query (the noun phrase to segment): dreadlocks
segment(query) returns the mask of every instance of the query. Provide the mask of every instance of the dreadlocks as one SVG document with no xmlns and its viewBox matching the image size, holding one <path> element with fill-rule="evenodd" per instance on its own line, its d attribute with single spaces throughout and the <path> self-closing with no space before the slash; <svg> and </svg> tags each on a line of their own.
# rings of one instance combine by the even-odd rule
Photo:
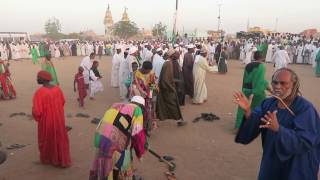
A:
<svg viewBox="0 0 320 180">
<path fill-rule="evenodd" d="M 291 80 L 293 83 L 292 91 L 291 92 L 289 96 L 284 99 L 287 104 L 289 105 L 293 102 L 296 97 L 301 95 L 301 93 L 299 89 L 300 85 L 300 83 L 299 79 L 297 75 L 292 69 L 286 68 L 281 68 L 279 69 L 273 74 L 272 79 L 274 79 L 280 72 L 285 71 L 289 72 L 291 75 Z"/>
</svg>

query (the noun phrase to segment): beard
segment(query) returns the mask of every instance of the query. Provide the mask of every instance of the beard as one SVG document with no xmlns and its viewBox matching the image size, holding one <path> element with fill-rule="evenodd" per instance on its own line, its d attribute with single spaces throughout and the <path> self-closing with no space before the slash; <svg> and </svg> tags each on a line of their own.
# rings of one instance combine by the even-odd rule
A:
<svg viewBox="0 0 320 180">
<path fill-rule="evenodd" d="M 292 92 L 292 88 L 288 89 L 285 93 L 278 92 L 274 92 L 274 96 L 275 95 L 282 99 L 283 100 L 287 99 L 291 94 Z"/>
</svg>

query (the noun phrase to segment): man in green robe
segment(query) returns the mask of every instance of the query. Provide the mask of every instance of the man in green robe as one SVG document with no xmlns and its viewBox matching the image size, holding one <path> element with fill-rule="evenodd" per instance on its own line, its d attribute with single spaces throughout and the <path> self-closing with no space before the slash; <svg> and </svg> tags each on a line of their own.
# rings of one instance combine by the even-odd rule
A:
<svg viewBox="0 0 320 180">
<path fill-rule="evenodd" d="M 46 55 L 42 64 L 42 70 L 49 72 L 51 75 L 52 79 L 50 83 L 52 85 L 59 85 L 59 83 L 55 69 L 53 64 L 51 60 L 51 55 L 49 54 L 47 55 Z"/>
<path fill-rule="evenodd" d="M 320 50 L 317 54 L 315 61 L 316 63 L 315 74 L 316 72 L 316 77 L 320 77 Z"/>
<path fill-rule="evenodd" d="M 39 47 L 39 51 L 40 57 L 44 57 L 44 53 L 45 55 L 44 50 L 44 43 L 42 42 L 40 42 Z"/>
<path fill-rule="evenodd" d="M 32 45 L 31 53 L 32 55 L 32 60 L 34 64 L 37 64 L 38 62 L 38 57 L 37 48 L 36 50 L 35 45 Z"/>
<path fill-rule="evenodd" d="M 269 88 L 268 83 L 265 79 L 266 67 L 264 63 L 262 63 L 262 54 L 260 51 L 256 51 L 254 55 L 254 61 L 246 65 L 243 78 L 242 91 L 246 97 L 250 98 L 249 97 L 253 94 L 253 101 L 252 99 L 251 109 L 253 110 L 256 106 L 260 105 L 262 101 L 266 98 L 266 95 L 265 90 Z M 235 128 L 238 129 L 240 128 L 244 114 L 244 110 L 242 108 L 238 107 L 238 111 L 237 112 Z"/>
</svg>

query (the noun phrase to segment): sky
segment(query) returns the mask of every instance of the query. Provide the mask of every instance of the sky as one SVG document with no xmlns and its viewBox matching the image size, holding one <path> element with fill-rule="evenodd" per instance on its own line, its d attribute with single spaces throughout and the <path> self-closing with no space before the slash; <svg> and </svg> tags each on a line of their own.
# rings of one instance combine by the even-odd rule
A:
<svg viewBox="0 0 320 180">
<path fill-rule="evenodd" d="M 0 0 L 0 32 L 27 32 L 31 34 L 36 33 L 44 33 L 44 25 L 47 20 L 52 17 L 58 18 L 62 24 L 62 33 L 78 32 L 88 30 L 92 30 L 99 34 L 104 34 L 104 26 L 103 21 L 108 3 L 112 12 L 113 20 L 116 22 L 120 20 L 125 7 L 127 7 L 130 20 L 135 22 L 140 28 L 151 29 L 154 24 L 161 22 L 167 25 L 169 30 L 172 30 L 173 19 L 175 8 L 175 0 Z M 189 33 L 196 31 L 200 34 L 210 30 L 216 30 L 218 25 L 218 4 L 221 4 L 221 27 L 228 33 L 234 33 L 246 29 L 248 22 L 250 26 L 258 26 L 272 30 L 276 29 L 276 19 L 278 19 L 277 31 L 298 33 L 309 28 L 315 28 L 320 29 L 320 0 L 220 0 L 179 0 L 178 21 L 178 28 L 181 33 L 183 31 Z"/>
</svg>

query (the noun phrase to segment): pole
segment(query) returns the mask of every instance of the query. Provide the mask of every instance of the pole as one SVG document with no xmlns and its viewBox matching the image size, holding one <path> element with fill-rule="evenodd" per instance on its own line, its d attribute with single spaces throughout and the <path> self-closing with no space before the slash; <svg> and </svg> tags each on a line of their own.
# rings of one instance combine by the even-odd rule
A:
<svg viewBox="0 0 320 180">
<path fill-rule="evenodd" d="M 217 31 L 220 31 L 221 17 L 221 8 L 222 4 L 218 4 L 219 9 L 218 22 L 218 27 Z"/>
<path fill-rule="evenodd" d="M 176 35 L 177 27 L 176 28 L 177 24 L 177 20 L 178 6 L 178 0 L 176 0 L 176 4 L 174 17 L 173 32 L 173 39 Z"/>
</svg>

